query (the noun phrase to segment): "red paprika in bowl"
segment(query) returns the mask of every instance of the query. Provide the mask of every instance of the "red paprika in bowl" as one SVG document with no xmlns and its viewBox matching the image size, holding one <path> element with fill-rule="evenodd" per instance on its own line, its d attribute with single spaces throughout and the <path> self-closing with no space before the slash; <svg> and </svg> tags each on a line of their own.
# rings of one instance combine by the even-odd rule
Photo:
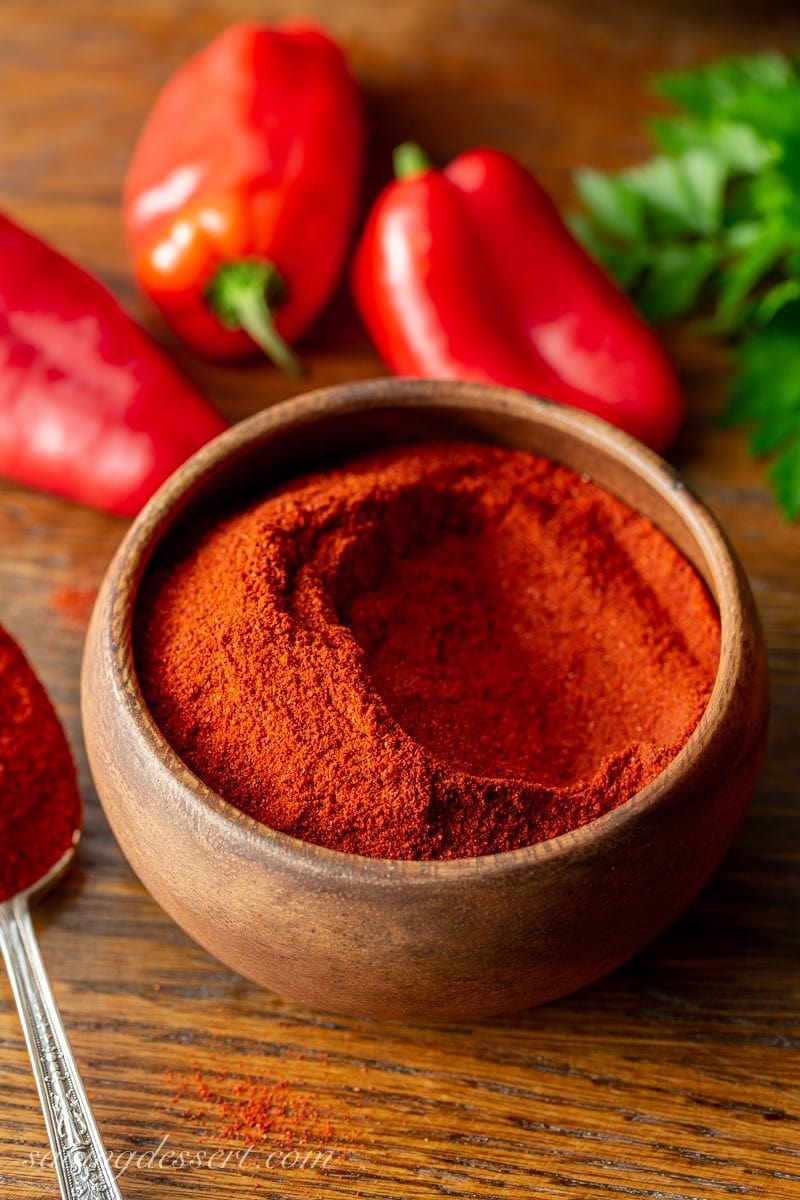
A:
<svg viewBox="0 0 800 1200">
<path fill-rule="evenodd" d="M 388 1018 L 453 1019 L 508 1011 L 562 995 L 613 969 L 665 929 L 693 900 L 731 843 L 755 787 L 765 744 L 768 696 L 764 642 L 747 579 L 716 521 L 669 467 L 639 443 L 584 413 L 499 388 L 387 379 L 318 391 L 258 414 L 215 441 L 175 475 L 130 530 L 104 581 L 87 638 L 82 685 L 83 724 L 90 764 L 109 821 L 133 868 L 167 911 L 207 949 L 252 980 L 318 1008 Z M 233 511 L 262 490 L 346 456 L 402 441 L 442 441 L 443 434 L 531 451 L 588 476 L 665 532 L 707 584 L 721 615 L 720 666 L 708 706 L 687 743 L 661 774 L 613 811 L 560 837 L 503 853 L 448 861 L 395 861 L 332 850 L 269 828 L 240 811 L 201 781 L 173 750 L 146 705 L 137 675 L 131 633 L 142 575 L 212 512 Z"/>
<path fill-rule="evenodd" d="M 210 787 L 265 825 L 332 849 L 378 858 L 421 860 L 467 858 L 512 850 L 564 834 L 619 806 L 656 777 L 683 748 L 706 708 L 718 669 L 720 629 L 716 607 L 696 571 L 659 529 L 591 481 L 547 459 L 502 447 L 458 441 L 435 445 L 389 447 L 279 486 L 240 512 L 211 522 L 146 573 L 133 634 L 137 668 L 148 707 L 179 756 Z"/>
<path fill-rule="evenodd" d="M 287 371 L 298 373 L 299 364 L 289 347 L 307 330 L 327 302 L 339 278 L 354 225 L 361 186 L 365 133 L 362 102 L 339 47 L 322 31 L 308 24 L 272 28 L 253 21 L 231 26 L 181 66 L 163 88 L 140 135 L 124 183 L 124 216 L 135 276 L 177 334 L 199 354 L 218 361 L 246 358 L 261 350 Z"/>
</svg>

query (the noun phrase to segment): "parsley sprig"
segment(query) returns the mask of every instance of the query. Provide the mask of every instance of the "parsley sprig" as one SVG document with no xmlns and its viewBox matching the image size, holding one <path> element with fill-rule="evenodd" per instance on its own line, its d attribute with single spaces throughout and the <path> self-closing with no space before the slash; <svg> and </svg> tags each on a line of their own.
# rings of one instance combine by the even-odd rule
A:
<svg viewBox="0 0 800 1200">
<path fill-rule="evenodd" d="M 576 186 L 585 210 L 574 218 L 574 229 L 590 250 L 631 295 L 646 318 L 658 322 L 696 315 L 707 330 L 734 343 L 736 366 L 725 420 L 750 427 L 752 453 L 771 456 L 770 477 L 781 508 L 789 518 L 800 516 L 800 63 L 774 53 L 731 59 L 658 79 L 657 89 L 676 106 L 676 114 L 654 120 L 651 126 L 658 152 L 651 160 L 611 175 L 586 169 L 577 173 Z"/>
</svg>

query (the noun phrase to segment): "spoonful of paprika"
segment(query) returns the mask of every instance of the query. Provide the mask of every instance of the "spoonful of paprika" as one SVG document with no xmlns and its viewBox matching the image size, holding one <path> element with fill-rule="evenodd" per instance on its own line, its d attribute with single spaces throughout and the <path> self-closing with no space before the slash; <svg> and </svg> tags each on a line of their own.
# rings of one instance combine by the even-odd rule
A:
<svg viewBox="0 0 800 1200">
<path fill-rule="evenodd" d="M 80 834 L 81 806 L 75 769 L 66 737 L 48 696 L 14 639 L 0 626 L 0 947 L 9 975 L 33 1069 L 62 1196 L 67 1200 L 91 1196 L 101 1200 L 122 1200 L 79 1075 L 40 954 L 28 903 L 50 887 L 70 865 Z"/>
</svg>

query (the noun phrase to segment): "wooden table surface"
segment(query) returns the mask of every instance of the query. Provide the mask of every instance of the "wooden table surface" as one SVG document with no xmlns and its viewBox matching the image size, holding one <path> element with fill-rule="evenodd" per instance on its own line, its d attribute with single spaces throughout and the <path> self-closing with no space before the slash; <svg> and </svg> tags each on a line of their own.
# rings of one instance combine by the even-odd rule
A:
<svg viewBox="0 0 800 1200">
<path fill-rule="evenodd" d="M 684 340 L 673 345 L 690 394 L 692 417 L 674 458 L 725 524 L 751 576 L 770 646 L 774 704 L 769 754 L 757 798 L 728 861 L 686 918 L 635 961 L 577 996 L 511 1017 L 446 1029 L 331 1018 L 260 991 L 212 961 L 163 914 L 127 868 L 99 808 L 82 754 L 77 680 L 84 627 L 80 598 L 96 586 L 124 528 L 122 522 L 7 486 L 0 491 L 0 619 L 21 640 L 54 696 L 79 758 L 86 805 L 86 833 L 78 865 L 36 918 L 55 989 L 102 1130 L 113 1155 L 145 1154 L 123 1176 L 126 1196 L 327 1197 L 646 1197 L 657 1200 L 800 1196 L 800 815 L 800 528 L 783 524 L 739 434 L 717 427 L 726 370 L 722 354 Z M 390 146 L 411 135 L 442 159 L 474 143 L 489 142 L 520 155 L 568 205 L 571 168 L 582 163 L 611 168 L 643 156 L 650 73 L 757 46 L 800 49 L 800 11 L 775 3 L 540 0 L 339 0 L 292 3 L 170 0 L 5 0 L 0 7 L 0 205 L 97 272 L 159 338 L 172 344 L 131 285 L 120 231 L 119 188 L 130 147 L 157 88 L 174 66 L 234 17 L 305 11 L 326 21 L 345 43 L 368 98 L 373 130 L 372 175 L 385 176 Z M 212 1072 L 285 1080 L 331 1121 L 312 1149 L 326 1150 L 321 1165 L 300 1167 L 256 1153 L 241 1167 L 178 1166 L 177 1157 L 231 1147 L 214 1122 L 172 1102 L 167 1073 L 195 1065 Z M 54 1176 L 39 1160 L 47 1143 L 9 987 L 0 983 L 0 1192 L 4 1198 L 56 1196 Z M 380 368 L 343 296 L 304 347 L 312 386 L 377 374 Z M 178 348 L 180 362 L 234 420 L 291 394 L 295 386 L 268 367 L 209 369 Z M 177 1158 L 161 1167 L 146 1155 L 166 1139 Z M 275 1136 L 262 1149 L 286 1150 Z"/>
</svg>

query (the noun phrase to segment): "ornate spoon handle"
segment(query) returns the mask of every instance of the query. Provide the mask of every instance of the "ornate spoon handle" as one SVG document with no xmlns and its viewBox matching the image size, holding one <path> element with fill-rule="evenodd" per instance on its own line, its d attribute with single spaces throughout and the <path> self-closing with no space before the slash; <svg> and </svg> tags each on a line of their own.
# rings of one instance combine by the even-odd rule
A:
<svg viewBox="0 0 800 1200">
<path fill-rule="evenodd" d="M 66 1200 L 122 1200 L 82 1084 L 41 957 L 32 923 L 26 893 L 21 893 L 0 905 L 0 946 L 12 986 L 31 1061 L 44 1116 L 62 1196 Z"/>
</svg>

